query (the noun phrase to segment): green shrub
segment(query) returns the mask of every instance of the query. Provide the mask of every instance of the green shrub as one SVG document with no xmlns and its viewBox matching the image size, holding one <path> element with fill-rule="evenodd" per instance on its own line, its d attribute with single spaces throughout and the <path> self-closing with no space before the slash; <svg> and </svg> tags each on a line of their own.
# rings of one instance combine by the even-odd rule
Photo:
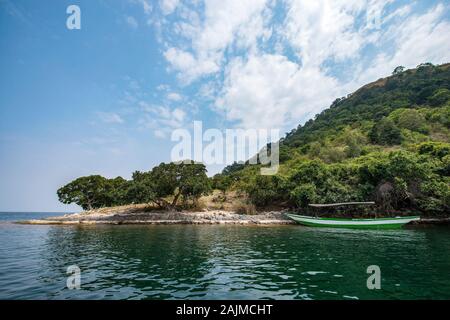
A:
<svg viewBox="0 0 450 320">
<path fill-rule="evenodd" d="M 434 106 L 439 106 L 444 104 L 448 101 L 450 100 L 450 90 L 449 90 L 445 88 L 441 88 L 441 89 L 436 90 L 432 96 L 428 99 L 430 104 Z"/>
<path fill-rule="evenodd" d="M 388 118 L 384 118 L 376 123 L 372 128 L 369 134 L 369 137 L 372 143 L 383 145 L 394 145 L 402 143 L 402 137 L 400 129 L 395 125 L 394 121 Z"/>
<path fill-rule="evenodd" d="M 437 142 L 426 142 L 424 143 L 423 143 L 418 146 L 418 150 L 419 154 L 427 154 L 431 155 L 435 157 L 442 158 L 450 154 L 450 145 L 449 143 Z"/>
<path fill-rule="evenodd" d="M 316 187 L 314 184 L 310 183 L 306 183 L 295 187 L 295 188 L 291 190 L 289 195 L 290 199 L 296 206 L 301 208 L 305 208 L 311 203 L 312 203 L 316 202 L 318 198 L 317 193 Z"/>
</svg>

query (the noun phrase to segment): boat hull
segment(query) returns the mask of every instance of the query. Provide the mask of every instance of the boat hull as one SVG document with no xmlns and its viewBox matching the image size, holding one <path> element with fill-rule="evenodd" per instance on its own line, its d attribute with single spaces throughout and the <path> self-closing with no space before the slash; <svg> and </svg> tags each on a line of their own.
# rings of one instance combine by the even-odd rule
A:
<svg viewBox="0 0 450 320">
<path fill-rule="evenodd" d="M 363 219 L 351 219 L 329 218 L 319 218 L 299 215 L 293 214 L 287 214 L 288 217 L 300 224 L 307 226 L 316 227 L 341 228 L 364 229 L 397 229 L 410 222 L 420 220 L 420 217 L 416 216 L 402 217 L 387 218 Z"/>
</svg>

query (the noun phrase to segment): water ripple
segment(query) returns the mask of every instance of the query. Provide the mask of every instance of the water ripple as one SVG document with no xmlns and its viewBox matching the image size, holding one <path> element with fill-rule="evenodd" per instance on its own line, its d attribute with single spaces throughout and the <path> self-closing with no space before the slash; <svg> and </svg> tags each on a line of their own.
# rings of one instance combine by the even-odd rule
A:
<svg viewBox="0 0 450 320">
<path fill-rule="evenodd" d="M 450 262 L 450 239 L 448 229 L 434 228 L 394 231 L 363 231 L 303 228 L 296 226 L 262 228 L 237 226 L 29 226 L 2 224 L 0 228 L 0 299 L 378 299 L 450 298 L 450 284 L 447 278 Z M 382 270 L 382 290 L 368 290 L 366 267 L 373 264 L 379 265 Z M 82 269 L 81 290 L 66 289 L 66 270 L 69 265 L 77 265 Z"/>
</svg>

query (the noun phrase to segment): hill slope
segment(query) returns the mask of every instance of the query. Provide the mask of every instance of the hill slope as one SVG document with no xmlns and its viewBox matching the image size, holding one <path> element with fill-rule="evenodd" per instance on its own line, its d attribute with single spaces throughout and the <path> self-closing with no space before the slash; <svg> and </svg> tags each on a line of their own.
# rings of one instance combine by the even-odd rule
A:
<svg viewBox="0 0 450 320">
<path fill-rule="evenodd" d="M 293 130 L 280 140 L 280 172 L 275 176 L 259 176 L 257 166 L 235 164 L 224 169 L 222 173 L 212 179 L 216 187 L 235 189 L 247 193 L 251 202 L 259 207 L 274 204 L 289 207 L 305 208 L 311 202 L 330 202 L 375 200 L 382 210 L 419 210 L 426 214 L 435 215 L 449 214 L 450 207 L 450 63 L 438 66 L 423 64 L 414 69 L 398 71 L 391 76 L 366 85 L 347 97 L 336 99 L 331 106 L 303 125 Z"/>
<path fill-rule="evenodd" d="M 393 111 L 400 108 L 418 108 L 423 107 L 427 108 L 434 107 L 444 104 L 449 97 L 450 83 L 450 63 L 435 67 L 425 65 L 416 69 L 408 70 L 366 85 L 347 97 L 336 99 L 330 107 L 318 115 L 314 120 L 310 120 L 287 135 L 283 142 L 286 146 L 293 147 L 301 145 L 335 133 L 340 131 L 348 125 L 355 127 L 363 124 L 367 121 L 378 121 L 387 116 Z"/>
</svg>

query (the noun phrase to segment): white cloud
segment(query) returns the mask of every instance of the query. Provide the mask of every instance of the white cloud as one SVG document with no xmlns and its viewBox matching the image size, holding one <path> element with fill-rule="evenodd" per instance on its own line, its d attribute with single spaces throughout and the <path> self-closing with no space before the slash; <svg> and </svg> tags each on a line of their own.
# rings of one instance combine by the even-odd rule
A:
<svg viewBox="0 0 450 320">
<path fill-rule="evenodd" d="M 171 65 L 173 69 L 180 72 L 179 76 L 182 81 L 188 83 L 200 76 L 210 74 L 216 72 L 220 70 L 218 65 L 213 61 L 205 59 L 198 59 L 194 58 L 192 54 L 188 52 L 175 48 L 170 48 L 164 54 L 166 58 Z"/>
<path fill-rule="evenodd" d="M 118 114 L 114 113 L 102 112 L 98 112 L 97 114 L 101 121 L 108 123 L 119 124 L 124 122 L 123 120 Z"/>
<path fill-rule="evenodd" d="M 220 51 L 232 44 L 235 39 L 236 34 L 243 28 L 245 29 L 250 23 L 253 27 L 257 26 L 256 30 L 246 29 L 249 33 L 246 36 L 244 31 L 239 37 L 246 38 L 242 41 L 248 45 L 252 45 L 256 38 L 255 34 L 263 32 L 262 22 L 261 22 L 263 11 L 266 6 L 266 0 L 246 0 L 248 1 L 234 0 L 225 1 L 219 0 L 212 0 L 205 3 L 205 19 L 201 31 L 194 40 L 193 46 L 198 53 L 203 54 L 209 54 L 213 52 Z M 260 20 L 257 22 L 254 20 Z"/>
<path fill-rule="evenodd" d="M 132 28 L 135 29 L 139 27 L 137 26 L 139 26 L 137 21 L 134 17 L 130 16 L 127 16 L 126 19 L 127 24 Z"/>
<path fill-rule="evenodd" d="M 425 62 L 440 63 L 449 62 L 450 58 L 450 21 L 441 19 L 446 9 L 443 5 L 438 5 L 425 13 L 413 15 L 397 24 L 393 25 L 385 31 L 379 41 L 392 42 L 395 49 L 392 54 L 382 52 L 378 54 L 371 64 L 360 72 L 355 82 L 358 86 L 379 78 L 388 76 L 396 66 L 402 65 L 408 68 L 414 67 L 421 63 Z"/>
<path fill-rule="evenodd" d="M 194 20 L 177 23 L 178 32 L 187 37 L 192 44 L 190 51 L 172 46 L 165 51 L 164 55 L 171 67 L 179 73 L 179 78 L 188 83 L 202 76 L 218 72 L 223 64 L 225 50 L 233 45 L 240 49 L 255 50 L 257 40 L 261 35 L 270 36 L 270 31 L 264 27 L 265 12 L 267 0 L 248 0 L 244 1 L 238 0 L 211 0 L 204 3 L 204 19 L 199 23 L 197 15 L 187 9 L 183 10 L 187 16 Z"/>
<path fill-rule="evenodd" d="M 217 89 L 214 83 L 212 82 L 208 82 L 201 85 L 198 91 L 198 96 L 202 98 L 202 99 L 213 100 L 214 100 L 217 90 Z"/>
<path fill-rule="evenodd" d="M 186 115 L 186 113 L 182 110 L 178 108 L 177 108 L 172 111 L 172 115 L 175 120 L 180 123 L 183 121 Z"/>
<path fill-rule="evenodd" d="M 164 55 L 169 65 L 169 69 L 176 72 L 178 78 L 185 85 L 207 76 L 207 81 L 201 82 L 195 98 L 213 101 L 214 109 L 223 114 L 232 124 L 248 128 L 277 127 L 286 129 L 301 123 L 330 105 L 333 100 L 356 90 L 359 86 L 390 74 L 395 66 L 402 65 L 413 67 L 422 62 L 444 63 L 450 60 L 450 23 L 446 16 L 449 6 L 441 4 L 426 10 L 414 3 L 402 5 L 392 0 L 286 0 L 279 2 L 268 0 L 228 1 L 210 0 L 189 6 L 184 3 L 178 6 L 176 23 L 165 21 Z"/>
<path fill-rule="evenodd" d="M 305 0 L 290 0 L 287 6 L 287 15 L 281 32 L 296 51 L 303 65 L 314 66 L 321 66 L 324 61 L 331 59 L 338 61 L 356 57 L 364 45 L 376 39 L 374 35 L 383 23 L 383 14 L 385 6 L 392 2 L 392 0 L 372 0 L 368 1 L 354 0 L 336 0 L 332 1 L 322 0 L 311 1 Z M 361 21 L 357 19 L 363 13 L 365 18 Z"/>
<path fill-rule="evenodd" d="M 182 100 L 182 96 L 180 94 L 173 92 L 171 92 L 167 94 L 167 99 L 168 99 L 172 101 L 178 102 Z"/>
<path fill-rule="evenodd" d="M 179 108 L 172 109 L 166 106 L 152 105 L 148 104 L 147 102 L 141 101 L 139 105 L 145 113 L 139 118 L 138 124 L 140 129 L 152 129 L 155 135 L 159 138 L 165 138 L 174 129 L 180 128 L 186 125 L 186 121 L 187 115 L 185 111 Z"/>
<path fill-rule="evenodd" d="M 148 1 L 144 0 L 140 0 L 140 2 L 143 7 L 145 14 L 149 15 L 152 11 L 152 7 L 149 3 Z"/>
<path fill-rule="evenodd" d="M 246 128 L 284 128 L 297 122 L 301 118 L 322 108 L 331 102 L 332 98 L 339 94 L 336 80 L 326 76 L 317 68 L 303 68 L 281 55 L 267 55 L 249 57 L 248 62 L 238 58 L 232 62 L 225 75 L 226 79 L 222 94 L 216 101 L 216 107 L 225 112 L 228 121 L 238 121 L 238 126 Z"/>
<path fill-rule="evenodd" d="M 380 29 L 384 21 L 390 18 L 384 16 L 385 9 L 389 4 L 394 3 L 394 0 L 371 0 L 367 2 L 365 10 L 366 12 L 366 22 L 365 29 Z"/>
<path fill-rule="evenodd" d="M 179 0 L 160 0 L 160 6 L 162 11 L 164 15 L 168 15 L 174 12 L 174 11 L 177 7 L 179 3 Z"/>
<path fill-rule="evenodd" d="M 167 90 L 171 87 L 166 84 L 161 84 L 159 85 L 155 88 L 159 91 L 162 91 Z"/>
</svg>

